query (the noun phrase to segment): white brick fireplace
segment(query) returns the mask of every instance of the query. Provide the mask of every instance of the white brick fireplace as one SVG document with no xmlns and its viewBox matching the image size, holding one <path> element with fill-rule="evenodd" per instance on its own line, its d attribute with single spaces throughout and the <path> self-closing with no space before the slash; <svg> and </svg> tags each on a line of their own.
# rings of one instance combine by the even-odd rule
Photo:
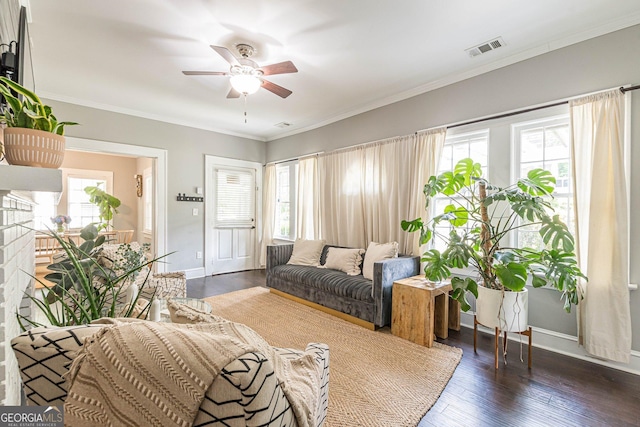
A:
<svg viewBox="0 0 640 427">
<path fill-rule="evenodd" d="M 18 311 L 29 316 L 31 307 L 29 299 L 24 296 L 24 292 L 33 293 L 33 280 L 30 275 L 35 274 L 35 267 L 33 219 L 33 191 L 61 192 L 62 188 L 61 170 L 57 170 L 5 165 L 0 165 L 0 343 L 0 405 L 20 405 L 20 379 L 16 360 L 10 345 L 10 340 L 21 332 L 16 315 Z"/>
</svg>

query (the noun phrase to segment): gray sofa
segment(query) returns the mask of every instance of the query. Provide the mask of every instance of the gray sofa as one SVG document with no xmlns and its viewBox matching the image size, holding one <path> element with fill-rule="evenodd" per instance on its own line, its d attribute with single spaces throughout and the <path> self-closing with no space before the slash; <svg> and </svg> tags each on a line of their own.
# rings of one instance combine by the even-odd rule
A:
<svg viewBox="0 0 640 427">
<path fill-rule="evenodd" d="M 388 326 L 391 321 L 391 310 L 392 286 L 394 281 L 419 274 L 419 256 L 403 256 L 374 263 L 374 281 L 366 279 L 361 275 L 350 276 L 340 271 L 307 266 L 286 265 L 293 251 L 293 243 L 284 245 L 271 245 L 267 247 L 266 282 L 267 287 L 360 319 L 376 327 Z M 322 266 L 325 262 L 328 249 L 331 245 L 326 245 L 323 249 L 320 261 Z"/>
</svg>

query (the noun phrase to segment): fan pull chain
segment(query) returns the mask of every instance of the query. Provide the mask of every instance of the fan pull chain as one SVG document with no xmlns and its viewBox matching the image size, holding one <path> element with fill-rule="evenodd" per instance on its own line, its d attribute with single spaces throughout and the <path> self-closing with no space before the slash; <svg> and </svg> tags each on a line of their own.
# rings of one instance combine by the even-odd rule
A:
<svg viewBox="0 0 640 427">
<path fill-rule="evenodd" d="M 247 106 L 246 108 L 247 100 L 247 95 L 248 94 L 244 93 L 244 122 L 246 125 L 247 121 Z"/>
</svg>

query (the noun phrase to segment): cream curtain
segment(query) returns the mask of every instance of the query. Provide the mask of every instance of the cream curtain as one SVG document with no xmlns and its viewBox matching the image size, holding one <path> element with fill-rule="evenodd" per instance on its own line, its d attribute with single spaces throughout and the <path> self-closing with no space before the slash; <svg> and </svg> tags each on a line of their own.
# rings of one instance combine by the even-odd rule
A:
<svg viewBox="0 0 640 427">
<path fill-rule="evenodd" d="M 579 338 L 587 352 L 595 356 L 615 361 L 629 363 L 631 344 L 631 327 L 628 284 L 628 214 L 627 185 L 625 177 L 623 131 L 623 95 L 617 90 L 575 100 L 570 103 L 576 222 L 579 261 L 581 268 L 590 279 L 583 286 L 585 297 L 578 307 L 579 325 Z"/>
<path fill-rule="evenodd" d="M 320 218 L 318 165 L 317 156 L 313 156 L 299 159 L 298 164 L 297 198 L 296 229 L 296 237 L 304 239 L 320 239 Z"/>
<path fill-rule="evenodd" d="M 365 248 L 371 241 L 380 242 L 397 241 L 401 253 L 419 253 L 418 243 L 419 235 L 404 232 L 399 225 L 403 219 L 412 220 L 424 214 L 424 198 L 422 189 L 428 177 L 436 172 L 446 133 L 445 127 L 420 133 L 324 154 L 318 156 L 318 170 L 322 180 L 320 184 L 321 227 L 322 237 L 332 244 Z"/>
<path fill-rule="evenodd" d="M 266 266 L 266 249 L 267 245 L 272 244 L 273 240 L 275 223 L 276 193 L 276 168 L 275 164 L 267 164 L 264 171 L 263 198 L 263 223 L 262 236 L 260 244 L 260 266 L 262 267 Z"/>
</svg>

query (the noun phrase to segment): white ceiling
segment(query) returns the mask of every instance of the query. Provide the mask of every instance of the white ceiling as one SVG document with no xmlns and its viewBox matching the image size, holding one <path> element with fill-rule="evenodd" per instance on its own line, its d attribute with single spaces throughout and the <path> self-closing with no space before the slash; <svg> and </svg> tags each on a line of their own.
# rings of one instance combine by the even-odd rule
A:
<svg viewBox="0 0 640 427">
<path fill-rule="evenodd" d="M 74 0 L 30 0 L 30 30 L 36 90 L 42 97 L 261 140 L 270 140 L 313 128 L 580 41 L 640 23 L 640 0 L 309 0 L 122 0 L 100 1 Z M 182 70 L 228 71 L 229 65 L 210 48 L 210 44 L 226 46 L 235 53 L 235 43 L 250 43 L 259 50 L 252 59 L 262 65 L 291 60 L 298 67 L 299 73 L 269 76 L 269 80 L 294 92 L 285 100 L 263 89 L 247 98 L 248 123 L 244 124 L 244 99 L 227 99 L 228 78 L 220 76 L 184 76 Z M 464 50 L 500 36 L 507 46 L 471 59 Z M 286 130 L 273 126 L 281 122 L 292 123 Z"/>
</svg>

